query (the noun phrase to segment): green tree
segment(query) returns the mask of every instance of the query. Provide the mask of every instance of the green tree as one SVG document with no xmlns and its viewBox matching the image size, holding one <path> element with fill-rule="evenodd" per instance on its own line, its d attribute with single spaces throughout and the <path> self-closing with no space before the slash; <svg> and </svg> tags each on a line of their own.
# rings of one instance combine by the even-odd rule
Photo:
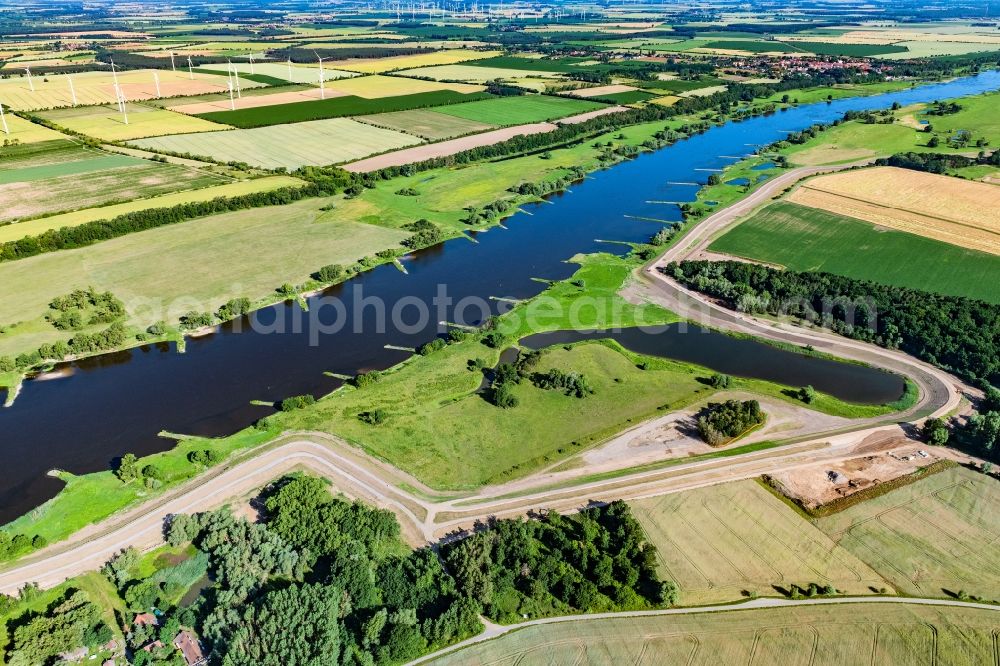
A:
<svg viewBox="0 0 1000 666">
<path fill-rule="evenodd" d="M 299 666 L 326 666 L 339 663 L 341 648 L 341 629 L 338 622 L 342 593 L 335 587 L 318 584 L 294 585 L 265 594 L 262 599 L 245 610 L 240 624 L 229 643 L 221 661 L 224 666 L 258 666 L 262 664 L 295 664 Z"/>
<path fill-rule="evenodd" d="M 122 482 L 127 484 L 139 478 L 139 470 L 136 456 L 131 453 L 127 453 L 122 456 L 115 474 Z"/>
</svg>

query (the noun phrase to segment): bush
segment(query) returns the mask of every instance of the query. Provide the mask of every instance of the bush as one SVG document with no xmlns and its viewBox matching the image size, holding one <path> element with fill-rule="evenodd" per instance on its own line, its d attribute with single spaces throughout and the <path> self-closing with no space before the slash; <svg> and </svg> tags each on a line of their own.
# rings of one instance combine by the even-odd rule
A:
<svg viewBox="0 0 1000 666">
<path fill-rule="evenodd" d="M 801 388 L 797 393 L 798 399 L 807 404 L 811 404 L 816 398 L 816 393 L 814 389 L 810 384 L 806 386 Z"/>
<path fill-rule="evenodd" d="M 280 402 L 279 407 L 280 411 L 284 412 L 288 412 L 304 408 L 315 403 L 315 398 L 309 394 L 294 396 L 286 398 Z"/>
<path fill-rule="evenodd" d="M 354 377 L 351 381 L 356 388 L 363 388 L 375 384 L 381 379 L 381 372 L 373 370 L 365 373 L 360 373 Z"/>
<path fill-rule="evenodd" d="M 929 444 L 940 446 L 946 444 L 949 438 L 949 430 L 946 422 L 939 418 L 928 418 L 924 423 L 921 429 L 922 438 Z"/>
<path fill-rule="evenodd" d="M 360 413 L 358 416 L 360 420 L 370 425 L 381 425 L 387 420 L 388 416 L 387 412 L 379 407 L 378 408 Z"/>
<path fill-rule="evenodd" d="M 742 401 L 729 400 L 723 403 L 710 403 L 704 412 L 698 419 L 697 426 L 699 434 L 705 442 L 712 446 L 722 445 L 743 434 L 753 427 L 761 424 L 766 420 L 757 400 Z"/>
<path fill-rule="evenodd" d="M 322 282 L 333 283 L 341 279 L 345 272 L 343 266 L 338 264 L 331 264 L 322 267 L 314 276 L 314 278 Z"/>
<path fill-rule="evenodd" d="M 509 384 L 504 383 L 493 387 L 490 393 L 490 402 L 496 406 L 505 409 L 515 408 L 519 403 L 518 398 L 513 394 Z"/>
<path fill-rule="evenodd" d="M 727 389 L 731 386 L 732 379 L 729 375 L 718 373 L 710 377 L 710 384 L 713 388 L 720 389 Z"/>
<path fill-rule="evenodd" d="M 417 349 L 417 353 L 423 356 L 426 356 L 436 351 L 443 349 L 447 346 L 447 342 L 441 338 L 435 338 L 435 339 L 421 346 Z"/>
</svg>

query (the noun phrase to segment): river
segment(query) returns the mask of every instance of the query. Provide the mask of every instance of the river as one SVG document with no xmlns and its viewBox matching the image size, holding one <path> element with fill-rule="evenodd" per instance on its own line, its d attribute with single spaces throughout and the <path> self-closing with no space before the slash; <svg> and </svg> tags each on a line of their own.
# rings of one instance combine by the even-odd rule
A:
<svg viewBox="0 0 1000 666">
<path fill-rule="evenodd" d="M 624 246 L 594 240 L 645 241 L 657 227 L 638 218 L 680 220 L 676 206 L 655 202 L 691 200 L 699 186 L 679 186 L 670 183 L 700 182 L 738 157 L 813 124 L 833 121 L 849 110 L 875 109 L 979 93 L 1000 88 L 1000 73 L 988 72 L 972 77 L 876 96 L 800 106 L 768 116 L 733 122 L 597 173 L 549 201 L 525 206 L 499 228 L 476 234 L 476 242 L 458 238 L 405 259 L 407 275 L 387 264 L 326 292 L 346 301 L 348 325 L 337 333 L 315 336 L 315 328 L 296 303 L 281 304 L 255 313 L 252 320 L 259 325 L 302 319 L 300 330 L 274 334 L 250 331 L 246 320 L 228 324 L 209 336 L 187 340 L 186 353 L 178 353 L 173 344 L 153 345 L 65 364 L 65 378 L 26 381 L 12 408 L 0 409 L 0 444 L 5 472 L 0 483 L 0 523 L 20 516 L 56 494 L 63 484 L 45 474 L 54 467 L 79 474 L 107 469 L 124 451 L 144 455 L 172 447 L 173 441 L 157 436 L 160 431 L 213 436 L 230 434 L 269 414 L 271 408 L 251 405 L 252 401 L 275 401 L 291 395 L 328 393 L 341 383 L 325 373 L 352 375 L 362 370 L 385 368 L 404 360 L 409 354 L 385 346 L 416 347 L 439 334 L 439 320 L 478 325 L 484 316 L 472 310 L 460 315 L 452 305 L 422 325 L 376 333 L 376 308 L 351 306 L 356 296 L 377 296 L 390 305 L 406 298 L 430 303 L 442 284 L 455 304 L 467 297 L 530 298 L 545 288 L 541 280 L 565 279 L 576 270 L 564 260 L 578 253 L 626 251 Z M 500 301 L 487 301 L 495 311 Z"/>
</svg>

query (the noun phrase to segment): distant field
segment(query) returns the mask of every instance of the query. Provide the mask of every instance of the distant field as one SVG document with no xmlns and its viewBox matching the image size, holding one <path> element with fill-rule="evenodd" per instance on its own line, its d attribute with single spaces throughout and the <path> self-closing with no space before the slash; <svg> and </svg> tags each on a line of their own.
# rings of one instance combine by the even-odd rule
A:
<svg viewBox="0 0 1000 666">
<path fill-rule="evenodd" d="M 541 69 L 537 70 L 528 70 L 512 68 L 501 68 L 469 65 L 465 64 L 454 64 L 403 70 L 398 73 L 402 76 L 410 76 L 440 80 L 452 80 L 482 83 L 498 79 L 543 78 L 559 77 L 559 74 Z"/>
<path fill-rule="evenodd" d="M 18 110 L 35 110 L 72 106 L 72 98 L 68 82 L 71 77 L 79 105 L 113 104 L 116 100 L 111 72 L 89 71 L 68 75 L 33 76 L 35 91 L 31 91 L 26 77 L 19 76 L 8 79 L 0 79 L 0 101 Z M 187 71 L 158 70 L 161 97 L 169 97 L 227 91 L 226 76 L 209 74 L 195 74 L 193 80 L 189 79 Z M 118 80 L 123 94 L 128 101 L 144 100 L 157 97 L 152 70 L 132 70 L 118 73 Z M 241 87 L 251 88 L 263 85 L 241 78 Z"/>
<path fill-rule="evenodd" d="M 529 58 L 513 56 L 499 56 L 469 63 L 470 66 L 485 67 L 497 69 L 508 69 L 562 73 L 568 73 L 582 70 L 580 64 L 584 59 L 579 58 Z"/>
<path fill-rule="evenodd" d="M 15 355 L 67 337 L 43 320 L 53 297 L 92 285 L 99 290 L 110 290 L 125 303 L 130 315 L 127 323 L 145 328 L 160 319 L 174 321 L 187 310 L 214 310 L 231 298 L 246 296 L 254 300 L 268 296 L 284 282 L 300 283 L 322 266 L 332 263 L 351 264 L 359 258 L 397 245 L 409 232 L 351 221 L 336 211 L 320 211 L 329 199 L 307 199 L 293 204 L 231 212 L 149 230 L 78 249 L 46 254 L 0 265 L 0 284 L 17 284 L 17 289 L 0 289 L 0 321 L 6 326 L 22 322 L 0 337 L 0 355 Z"/>
<path fill-rule="evenodd" d="M 780 201 L 762 209 L 711 244 L 709 250 L 783 266 L 798 271 L 821 271 L 926 291 L 977 298 L 1000 305 L 1000 284 L 995 278 L 1000 272 L 1000 257 L 962 248 L 909 233 L 879 228 L 869 223 L 829 212 Z"/>
<path fill-rule="evenodd" d="M 251 129 L 195 134 L 187 134 L 146 139 L 133 142 L 137 147 L 206 156 L 219 161 L 238 161 L 266 168 L 284 167 L 292 170 L 304 165 L 324 165 L 354 160 L 373 154 L 417 144 L 421 140 L 399 132 L 378 128 L 345 118 L 330 119 Z"/>
<path fill-rule="evenodd" d="M 19 168 L 0 170 L 0 185 L 15 183 L 25 183 L 78 174 L 82 174 L 123 167 L 149 164 L 144 160 L 122 155 L 111 155 L 92 150 L 82 150 L 78 153 L 70 153 L 75 159 Z"/>
<path fill-rule="evenodd" d="M 940 596 L 961 591 L 991 599 L 1000 598 L 1000 550 L 994 547 L 1000 527 L 1000 481 L 965 468 L 953 468 L 815 521 L 818 527 L 840 545 L 865 561 L 904 593 L 919 596 Z"/>
<path fill-rule="evenodd" d="M 838 43 L 811 41 L 794 41 L 785 42 L 803 51 L 821 55 L 839 55 L 851 57 L 870 57 L 879 55 L 904 53 L 909 54 L 906 46 L 891 44 L 860 44 Z"/>
<path fill-rule="evenodd" d="M 367 73 L 380 73 L 389 71 L 439 65 L 445 65 L 500 55 L 499 51 L 475 51 L 464 49 L 448 49 L 424 54 L 369 60 L 347 60 L 331 62 L 331 66 L 339 67 L 346 70 Z"/>
<path fill-rule="evenodd" d="M 355 119 L 369 124 L 410 134 L 433 141 L 489 130 L 495 126 L 455 116 L 451 116 L 424 109 L 401 111 L 364 116 L 356 116 Z"/>
<path fill-rule="evenodd" d="M 479 92 L 483 91 L 483 86 L 461 83 L 438 82 L 404 78 L 399 76 L 386 76 L 374 75 L 341 80 L 330 84 L 326 88 L 350 95 L 372 99 L 433 92 L 445 90 L 466 94 Z"/>
<path fill-rule="evenodd" d="M 772 52 L 783 53 L 791 53 L 802 52 L 805 50 L 790 45 L 783 42 L 771 41 L 745 40 L 719 40 L 705 43 L 702 48 L 716 50 L 734 50 L 745 51 L 753 53 L 768 53 Z"/>
<path fill-rule="evenodd" d="M 254 66 L 255 74 L 264 75 L 296 83 L 306 83 L 318 86 L 319 78 L 319 72 L 318 65 L 292 64 L 291 70 L 286 63 L 267 62 L 263 63 L 257 62 Z M 355 72 L 347 72 L 324 66 L 324 79 L 328 81 L 354 76 Z M 200 66 L 199 69 L 216 71 L 225 74 L 227 70 L 227 64 L 206 64 Z M 238 69 L 241 74 L 249 73 L 249 63 L 243 62 L 237 65 Z"/>
<path fill-rule="evenodd" d="M 65 138 L 63 134 L 56 131 L 23 119 L 8 112 L 5 100 L 0 99 L 0 103 L 4 104 L 5 116 L 8 128 L 9 134 L 0 133 L 0 144 L 4 140 L 16 140 L 23 144 L 37 143 Z"/>
<path fill-rule="evenodd" d="M 712 77 L 706 77 L 698 80 L 675 79 L 671 80 L 640 81 L 635 84 L 643 89 L 652 90 L 665 91 L 665 93 L 683 93 L 695 90 L 714 87 L 727 83 L 723 80 Z"/>
<path fill-rule="evenodd" d="M 656 94 L 640 90 L 630 91 L 603 95 L 591 98 L 600 101 L 619 104 L 633 104 L 648 101 L 657 98 Z"/>
<path fill-rule="evenodd" d="M 50 229 L 76 226 L 94 221 L 111 219 L 127 213 L 154 208 L 164 208 L 186 203 L 208 201 L 220 197 L 230 197 L 259 192 L 269 191 L 302 184 L 301 180 L 288 176 L 271 176 L 263 178 L 211 186 L 189 191 L 178 192 L 107 206 L 90 208 L 7 225 L 0 226 L 0 243 L 40 234 Z M 139 163 L 144 161 L 123 157 Z"/>
<path fill-rule="evenodd" d="M 863 594 L 887 585 L 883 578 L 852 554 L 840 547 L 755 481 L 742 481 L 723 485 L 630 502 L 648 537 L 658 550 L 662 577 L 679 584 L 682 605 L 697 605 L 739 599 L 745 591 L 768 596 L 777 594 L 773 586 L 786 587 L 793 582 L 805 587 L 812 582 L 822 585 L 830 584 L 848 593 Z"/>
<path fill-rule="evenodd" d="M 1000 189 L 994 185 L 900 168 L 879 167 L 868 169 L 847 171 L 813 178 L 803 183 L 788 196 L 789 201 L 867 221 L 875 224 L 945 242 L 961 247 L 1000 255 Z"/>
<path fill-rule="evenodd" d="M 225 182 L 220 177 L 183 166 L 136 160 L 128 165 L 60 176 L 26 182 L 10 182 L 0 186 L 0 221 L 13 220 L 46 214 L 144 198 L 178 190 L 201 187 Z"/>
<path fill-rule="evenodd" d="M 200 119 L 247 129 L 289 123 L 294 123 L 358 115 L 373 114 L 463 103 L 468 101 L 491 98 L 487 93 L 465 94 L 449 90 L 438 90 L 428 92 L 370 99 L 354 96 L 345 96 L 322 100 L 314 100 L 269 106 L 206 113 L 198 115 Z"/>
<path fill-rule="evenodd" d="M 995 663 L 998 657 L 994 638 L 1000 624 L 997 611 L 869 603 L 780 609 L 736 610 L 700 614 L 571 621 L 527 627 L 489 641 L 474 645 L 429 662 L 434 666 L 484 665 L 497 666 L 571 666 L 575 664 L 649 666 L 672 664 L 707 666 L 746 664 L 753 666 L 888 666 L 979 665 Z"/>
<path fill-rule="evenodd" d="M 115 105 L 81 107 L 46 111 L 38 115 L 60 126 L 79 133 L 106 141 L 121 141 L 170 134 L 193 133 L 226 129 L 223 125 L 163 109 L 139 104 L 126 104 L 127 124 Z"/>
<path fill-rule="evenodd" d="M 436 109 L 436 112 L 494 125 L 503 126 L 532 123 L 556 119 L 601 108 L 601 104 L 589 101 L 542 95 L 523 95 L 525 96 L 507 97 L 455 105 Z"/>
</svg>

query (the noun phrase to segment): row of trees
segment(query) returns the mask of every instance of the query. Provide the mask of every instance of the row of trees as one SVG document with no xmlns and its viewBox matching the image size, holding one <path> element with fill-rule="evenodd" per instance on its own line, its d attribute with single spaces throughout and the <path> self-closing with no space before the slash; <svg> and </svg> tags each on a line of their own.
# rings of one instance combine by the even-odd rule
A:
<svg viewBox="0 0 1000 666">
<path fill-rule="evenodd" d="M 944 174 L 954 169 L 978 165 L 1000 166 L 1000 149 L 988 154 L 983 153 L 976 157 L 970 157 L 962 155 L 937 153 L 917 153 L 911 152 L 895 154 L 889 157 L 876 160 L 876 164 L 880 166 L 890 166 L 938 174 Z"/>
</svg>

